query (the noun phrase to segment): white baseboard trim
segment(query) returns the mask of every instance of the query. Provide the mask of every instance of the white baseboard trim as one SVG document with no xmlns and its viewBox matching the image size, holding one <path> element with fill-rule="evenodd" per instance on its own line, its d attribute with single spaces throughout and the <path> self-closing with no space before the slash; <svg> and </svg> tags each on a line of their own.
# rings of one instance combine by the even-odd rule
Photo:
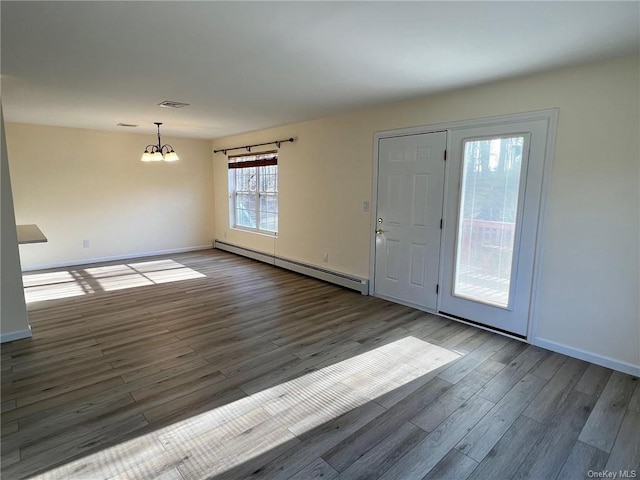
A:
<svg viewBox="0 0 640 480">
<path fill-rule="evenodd" d="M 23 272 L 68 267 L 92 264 L 111 261 L 126 260 L 162 255 L 191 252 L 193 251 L 208 250 L 213 249 L 213 245 L 204 245 L 202 246 L 197 246 L 140 253 L 135 253 L 113 256 L 92 258 L 79 260 L 47 264 L 33 265 L 21 268 Z"/>
<path fill-rule="evenodd" d="M 0 343 L 4 343 L 23 339 L 33 337 L 30 325 L 29 328 L 24 330 L 3 334 L 0 335 Z"/>
<path fill-rule="evenodd" d="M 265 263 L 272 265 L 275 265 L 275 255 L 251 249 L 246 248 L 225 242 L 222 242 L 218 240 L 214 240 L 214 248 L 232 253 L 256 260 Z"/>
<path fill-rule="evenodd" d="M 351 289 L 359 292 L 364 295 L 368 295 L 368 288 L 369 280 L 330 270 L 313 265 L 282 257 L 273 254 L 250 249 L 218 240 L 214 240 L 214 248 L 215 248 L 246 257 L 315 278 Z"/>
<path fill-rule="evenodd" d="M 635 365 L 605 356 L 596 354 L 552 341 L 539 338 L 533 338 L 530 343 L 537 346 L 559 353 L 605 367 L 638 377 L 640 377 L 640 366 Z"/>
</svg>

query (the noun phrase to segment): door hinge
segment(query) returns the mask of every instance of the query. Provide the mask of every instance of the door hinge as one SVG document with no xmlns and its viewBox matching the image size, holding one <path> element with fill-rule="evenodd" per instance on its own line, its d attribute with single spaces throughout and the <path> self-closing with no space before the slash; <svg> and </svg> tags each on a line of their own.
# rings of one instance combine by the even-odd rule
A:
<svg viewBox="0 0 640 480">
<path fill-rule="evenodd" d="M 442 231 L 443 225 L 443 220 L 441 217 L 440 224 L 440 228 Z"/>
<path fill-rule="evenodd" d="M 439 292 L 439 284 L 437 284 L 436 287 L 436 294 L 440 293 Z"/>
<path fill-rule="evenodd" d="M 445 148 L 444 153 L 444 161 L 448 160 L 447 159 L 447 151 Z"/>
</svg>

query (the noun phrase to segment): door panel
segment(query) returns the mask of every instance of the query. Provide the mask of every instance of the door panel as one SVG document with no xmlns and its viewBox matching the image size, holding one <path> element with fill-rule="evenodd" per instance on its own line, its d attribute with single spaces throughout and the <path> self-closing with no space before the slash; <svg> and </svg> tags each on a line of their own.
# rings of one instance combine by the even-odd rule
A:
<svg viewBox="0 0 640 480">
<path fill-rule="evenodd" d="M 388 212 L 386 216 L 386 221 L 388 225 L 399 226 L 402 222 L 402 209 L 403 211 L 402 200 L 403 176 L 399 174 L 390 174 L 388 180 Z"/>
<path fill-rule="evenodd" d="M 376 295 L 426 310 L 435 311 L 437 299 L 436 288 L 438 281 L 442 209 L 444 182 L 444 153 L 446 146 L 446 132 L 433 133 L 381 139 L 379 143 L 378 180 L 377 227 L 375 257 L 374 290 Z"/>
<path fill-rule="evenodd" d="M 411 211 L 411 226 L 416 227 L 428 228 L 429 208 L 429 189 L 430 175 L 419 174 L 413 176 L 412 208 Z"/>
<path fill-rule="evenodd" d="M 399 274 L 401 257 L 400 252 L 400 241 L 396 239 L 388 239 L 386 242 L 386 273 L 385 277 L 387 280 L 398 281 L 399 279 Z"/>
<path fill-rule="evenodd" d="M 410 249 L 411 253 L 410 264 L 410 284 L 420 287 L 425 287 L 425 270 L 427 257 L 426 246 L 422 245 L 412 244 Z"/>
<path fill-rule="evenodd" d="M 536 236 L 548 125 L 546 119 L 500 125 L 459 129 L 451 132 L 451 149 L 443 239 L 442 291 L 439 306 L 440 313 L 466 319 L 522 336 L 527 332 L 532 285 Z"/>
</svg>

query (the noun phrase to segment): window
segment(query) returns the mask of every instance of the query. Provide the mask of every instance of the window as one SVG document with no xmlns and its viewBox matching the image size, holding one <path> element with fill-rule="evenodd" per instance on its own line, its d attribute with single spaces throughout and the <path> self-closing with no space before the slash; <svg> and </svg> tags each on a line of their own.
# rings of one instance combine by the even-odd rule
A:
<svg viewBox="0 0 640 480">
<path fill-rule="evenodd" d="M 454 294 L 475 301 L 506 308 L 509 304 L 513 267 L 516 225 L 521 186 L 522 156 L 525 137 L 519 135 L 511 137 L 497 137 L 465 140 L 463 144 L 462 177 L 456 253 L 456 266 L 454 280 Z"/>
<path fill-rule="evenodd" d="M 229 156 L 229 165 L 230 223 L 233 227 L 273 234 L 278 232 L 278 180 L 277 151 L 249 155 Z"/>
</svg>

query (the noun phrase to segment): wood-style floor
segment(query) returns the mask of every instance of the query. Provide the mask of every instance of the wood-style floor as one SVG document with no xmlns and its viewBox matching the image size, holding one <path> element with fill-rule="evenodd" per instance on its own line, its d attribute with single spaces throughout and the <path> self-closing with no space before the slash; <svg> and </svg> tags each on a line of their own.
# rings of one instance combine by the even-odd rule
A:
<svg viewBox="0 0 640 480">
<path fill-rule="evenodd" d="M 1 345 L 2 387 L 2 478 L 162 479 L 232 478 L 323 479 L 585 479 L 601 472 L 637 471 L 640 463 L 640 389 L 637 378 L 381 300 L 369 297 L 240 257 L 214 250 L 27 274 L 24 280 L 34 338 Z"/>
</svg>

